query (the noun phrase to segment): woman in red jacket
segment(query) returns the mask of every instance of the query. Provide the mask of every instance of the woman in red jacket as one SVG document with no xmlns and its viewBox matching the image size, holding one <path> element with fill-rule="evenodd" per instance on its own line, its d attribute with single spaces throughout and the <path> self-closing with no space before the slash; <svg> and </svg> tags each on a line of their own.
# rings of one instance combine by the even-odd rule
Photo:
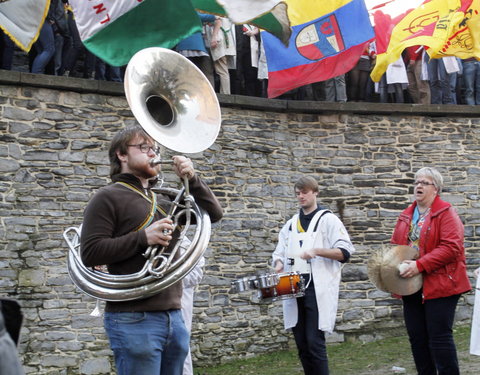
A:
<svg viewBox="0 0 480 375">
<path fill-rule="evenodd" d="M 419 251 L 416 260 L 405 261 L 409 265 L 399 275 L 408 278 L 423 273 L 423 288 L 417 293 L 402 297 L 405 322 L 418 375 L 454 375 L 459 374 L 458 361 L 452 331 L 456 306 L 461 294 L 471 289 L 466 270 L 464 244 L 464 227 L 456 211 L 451 205 L 440 198 L 443 182 L 441 174 L 434 168 L 427 167 L 421 169 L 415 174 L 414 191 L 415 202 L 400 214 L 391 240 L 392 244 L 411 246 Z"/>
</svg>

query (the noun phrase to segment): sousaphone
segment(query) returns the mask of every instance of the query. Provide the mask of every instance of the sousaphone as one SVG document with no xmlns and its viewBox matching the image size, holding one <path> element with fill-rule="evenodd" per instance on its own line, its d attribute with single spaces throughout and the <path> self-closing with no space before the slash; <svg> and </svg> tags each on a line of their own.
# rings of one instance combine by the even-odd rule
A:
<svg viewBox="0 0 480 375">
<path fill-rule="evenodd" d="M 126 97 L 133 114 L 145 131 L 158 143 L 175 152 L 190 154 L 201 152 L 213 144 L 219 133 L 221 122 L 221 113 L 217 97 L 210 83 L 200 70 L 186 58 L 171 50 L 155 47 L 151 47 L 140 51 L 133 56 L 126 69 L 124 84 Z M 211 228 L 210 218 L 206 211 L 197 205 L 189 192 L 188 181 L 185 177 L 183 189 L 174 189 L 156 188 L 157 192 L 171 197 L 172 204 L 168 214 L 177 226 L 182 221 L 181 233 L 175 247 L 167 252 L 165 247 L 149 247 L 145 253 L 146 261 L 144 267 L 136 273 L 127 275 L 113 275 L 102 269 L 85 267 L 81 259 L 80 237 L 81 228 L 71 227 L 64 232 L 64 237 L 69 247 L 68 262 L 68 270 L 73 283 L 85 293 L 100 300 L 115 301 L 126 301 L 149 297 L 183 279 L 196 265 L 206 249 L 210 238 Z M 160 163 L 153 159 L 151 163 Z"/>
</svg>

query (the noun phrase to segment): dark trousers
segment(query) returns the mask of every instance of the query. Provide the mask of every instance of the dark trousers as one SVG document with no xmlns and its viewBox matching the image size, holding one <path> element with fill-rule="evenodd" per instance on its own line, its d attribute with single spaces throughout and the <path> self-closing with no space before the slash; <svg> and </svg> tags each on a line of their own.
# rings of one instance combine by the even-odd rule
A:
<svg viewBox="0 0 480 375">
<path fill-rule="evenodd" d="M 447 297 L 422 301 L 422 290 L 412 295 L 403 297 L 404 315 L 405 322 L 418 375 L 459 375 L 459 370 L 456 349 L 452 333 L 455 311 L 460 295 L 455 295 Z"/>
<path fill-rule="evenodd" d="M 296 326 L 292 329 L 296 343 L 300 360 L 301 360 L 305 375 L 329 375 L 328 361 L 326 347 L 325 336 L 324 332 L 318 329 L 318 311 L 313 280 L 306 289 L 304 297 L 297 298 L 298 312 L 298 321 Z"/>
</svg>

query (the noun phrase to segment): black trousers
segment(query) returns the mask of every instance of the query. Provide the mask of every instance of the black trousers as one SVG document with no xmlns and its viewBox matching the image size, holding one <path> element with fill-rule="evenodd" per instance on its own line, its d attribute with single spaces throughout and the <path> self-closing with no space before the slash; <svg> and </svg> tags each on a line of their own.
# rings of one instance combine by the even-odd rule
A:
<svg viewBox="0 0 480 375">
<path fill-rule="evenodd" d="M 305 296 L 297 298 L 298 312 L 298 321 L 296 326 L 292 329 L 297 347 L 299 356 L 304 370 L 305 375 L 329 375 L 328 361 L 326 347 L 325 336 L 324 332 L 318 329 L 318 310 L 315 293 L 313 280 L 305 291 Z"/>
<path fill-rule="evenodd" d="M 413 356 L 417 370 L 419 375 L 459 375 L 459 369 L 456 348 L 453 337 L 452 329 L 454 321 L 455 311 L 460 295 L 455 295 L 447 297 L 422 301 L 422 290 L 412 295 L 403 297 L 404 317 Z"/>
</svg>

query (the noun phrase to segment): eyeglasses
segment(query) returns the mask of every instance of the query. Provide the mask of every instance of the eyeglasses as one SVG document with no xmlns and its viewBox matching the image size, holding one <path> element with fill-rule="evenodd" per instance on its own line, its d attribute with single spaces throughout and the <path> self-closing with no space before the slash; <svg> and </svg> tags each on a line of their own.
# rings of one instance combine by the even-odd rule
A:
<svg viewBox="0 0 480 375">
<path fill-rule="evenodd" d="M 419 183 L 421 186 L 425 186 L 434 185 L 436 184 L 426 181 L 414 181 L 413 184 L 413 186 L 417 186 Z"/>
<path fill-rule="evenodd" d="M 150 152 L 150 150 L 157 154 L 159 153 L 159 147 L 155 146 L 151 146 L 147 144 L 127 144 L 128 147 L 137 147 L 141 152 L 146 154 Z"/>
</svg>

